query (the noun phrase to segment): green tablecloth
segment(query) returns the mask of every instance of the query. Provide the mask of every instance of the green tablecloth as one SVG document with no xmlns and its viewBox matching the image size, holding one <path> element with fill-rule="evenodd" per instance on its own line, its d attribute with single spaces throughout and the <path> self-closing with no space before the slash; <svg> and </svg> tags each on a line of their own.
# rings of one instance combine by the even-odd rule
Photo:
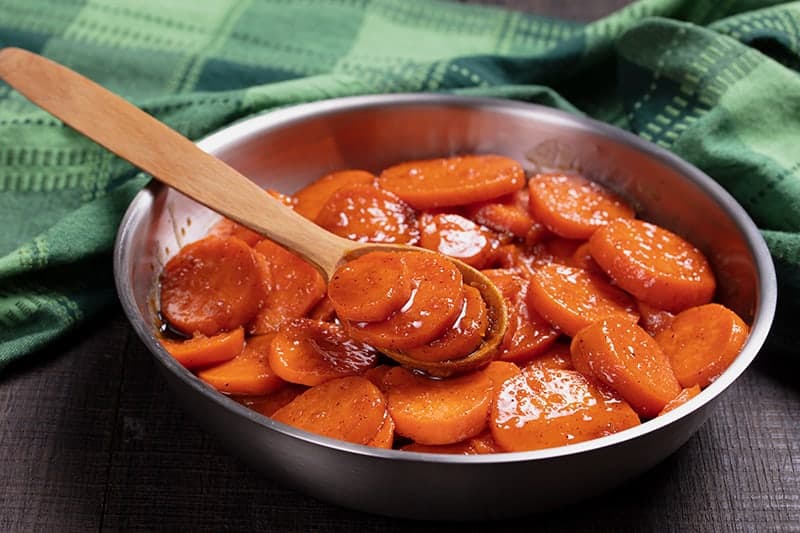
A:
<svg viewBox="0 0 800 533">
<path fill-rule="evenodd" d="M 761 228 L 777 263 L 785 322 L 800 305 L 800 76 L 800 4 L 753 0 L 642 0 L 602 20 L 583 25 L 497 9 L 430 0 L 219 0 L 211 3 L 188 0 L 0 0 L 0 45 L 27 48 L 65 64 L 127 98 L 193 139 L 239 118 L 278 106 L 347 95 L 417 91 L 438 91 L 514 98 L 581 112 L 632 131 L 679 154 L 714 177 L 741 202 Z M 133 168 L 61 124 L 0 83 L 0 367 L 56 339 L 114 303 L 111 254 L 116 228 L 127 204 L 145 181 Z M 773 335 L 780 342 L 790 342 L 788 328 Z"/>
</svg>

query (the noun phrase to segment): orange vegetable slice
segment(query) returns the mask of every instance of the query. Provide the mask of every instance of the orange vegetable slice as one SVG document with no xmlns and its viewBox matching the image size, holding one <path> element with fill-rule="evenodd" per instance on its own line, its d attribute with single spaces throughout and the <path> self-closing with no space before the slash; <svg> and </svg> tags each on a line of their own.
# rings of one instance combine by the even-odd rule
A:
<svg viewBox="0 0 800 533">
<path fill-rule="evenodd" d="M 315 220 L 318 225 L 339 236 L 359 242 L 414 244 L 420 239 L 414 210 L 393 193 L 371 185 L 355 185 L 342 188 L 334 192 L 320 210 Z"/>
<path fill-rule="evenodd" d="M 531 369 L 507 380 L 496 390 L 489 425 L 493 438 L 501 449 L 510 452 L 541 449 L 576 443 L 615 433 L 640 424 L 639 418 L 627 403 L 605 387 L 575 371 L 544 368 Z"/>
<path fill-rule="evenodd" d="M 617 219 L 599 230 L 590 238 L 590 250 L 593 257 L 600 266 L 618 285 L 644 302 L 659 308 L 674 312 L 710 302 L 717 285 L 710 266 L 703 253 L 678 235 L 650 223 L 632 219 Z"/>
<path fill-rule="evenodd" d="M 215 366 L 201 370 L 197 374 L 199 378 L 224 394 L 243 395 L 265 395 L 273 392 L 282 387 L 285 383 L 271 368 L 268 361 L 268 356 L 272 339 L 272 335 L 249 337 L 240 353 L 233 358 Z"/>
<path fill-rule="evenodd" d="M 269 239 L 264 239 L 255 246 L 255 251 L 262 256 L 271 280 L 271 290 L 266 294 L 262 307 L 250 326 L 250 332 L 256 334 L 264 334 L 276 331 L 284 319 L 305 317 L 326 295 L 326 283 L 319 271 L 308 262 Z"/>
<path fill-rule="evenodd" d="M 495 360 L 490 362 L 482 371 L 490 378 L 495 389 L 500 387 L 504 381 L 521 373 L 520 368 L 515 363 L 504 361 Z"/>
<path fill-rule="evenodd" d="M 421 361 L 441 361 L 460 358 L 470 354 L 479 347 L 488 327 L 488 313 L 486 304 L 478 290 L 470 286 L 464 286 L 464 302 L 461 311 L 453 325 L 440 337 L 424 345 L 404 350 L 405 355 Z"/>
<path fill-rule="evenodd" d="M 270 417 L 279 409 L 292 401 L 298 396 L 307 390 L 308 387 L 284 382 L 283 386 L 275 391 L 262 396 L 235 396 L 232 398 L 239 403 L 265 416 Z"/>
<path fill-rule="evenodd" d="M 210 236 L 185 246 L 166 264 L 160 276 L 160 311 L 171 326 L 188 335 L 199 333 L 210 337 L 222 331 L 230 331 L 249 322 L 258 312 L 264 298 L 263 276 L 251 248 L 243 241 L 234 237 L 225 238 Z"/>
<path fill-rule="evenodd" d="M 336 270 L 329 284 L 328 295 L 337 315 L 343 319 L 355 321 L 374 322 L 384 320 L 407 303 L 412 293 L 412 282 L 403 254 L 392 252 L 370 252 L 346 263 Z"/>
<path fill-rule="evenodd" d="M 224 238 L 229 237 L 236 237 L 247 243 L 251 247 L 264 238 L 262 235 L 230 219 L 223 217 L 210 229 L 208 235 L 220 237 Z"/>
<path fill-rule="evenodd" d="M 711 383 L 730 365 L 740 352 L 749 334 L 749 327 L 737 314 L 720 304 L 712 303 L 688 309 L 678 314 L 671 325 L 655 336 L 656 340 L 668 356 L 677 379 L 684 388 L 698 385 L 703 388 Z"/>
<path fill-rule="evenodd" d="M 671 312 L 654 307 L 639 300 L 637 303 L 637 309 L 640 315 L 639 325 L 650 335 L 655 337 L 659 333 L 671 325 L 674 319 L 675 315 Z"/>
<path fill-rule="evenodd" d="M 655 417 L 667 403 L 679 393 L 681 388 L 673 372 L 668 358 L 656 341 L 637 325 L 624 318 L 614 317 L 596 322 L 578 332 L 574 337 L 571 344 L 572 362 L 576 369 L 585 375 L 592 376 L 613 389 L 629 403 L 637 413 L 644 417 Z"/>
<path fill-rule="evenodd" d="M 391 449 L 393 445 L 394 441 L 395 425 L 393 419 L 387 414 L 383 424 L 374 437 L 366 444 L 369 446 L 386 449 Z"/>
<path fill-rule="evenodd" d="M 660 416 L 679 407 L 698 395 L 702 391 L 698 385 L 695 385 L 691 387 L 682 389 L 680 393 L 674 398 L 668 402 L 665 406 L 657 415 Z"/>
<path fill-rule="evenodd" d="M 529 191 L 524 187 L 512 194 L 504 196 L 488 202 L 483 202 L 466 206 L 464 210 L 467 217 L 478 223 L 498 232 L 510 234 L 523 240 L 529 245 L 535 244 L 548 233 L 543 226 L 532 218 L 529 211 Z"/>
<path fill-rule="evenodd" d="M 384 382 L 387 387 L 387 403 L 390 414 L 396 424 L 396 433 L 409 438 L 421 444 L 452 444 L 477 435 L 486 428 L 492 385 L 491 379 L 481 371 L 443 380 L 430 379 L 413 373 L 401 367 L 394 367 L 385 375 Z"/>
<path fill-rule="evenodd" d="M 479 226 L 472 221 L 457 214 L 433 214 L 427 213 L 420 216 L 419 223 L 421 229 L 420 246 L 460 260 L 478 269 L 485 267 L 492 259 L 495 240 L 489 231 Z"/>
<path fill-rule="evenodd" d="M 362 170 L 341 170 L 326 175 L 318 179 L 294 194 L 296 211 L 310 220 L 315 220 L 323 206 L 334 192 L 344 187 L 355 185 L 369 185 L 374 183 L 376 176 L 369 172 Z"/>
<path fill-rule="evenodd" d="M 598 276 L 581 269 L 555 263 L 539 267 L 532 276 L 528 294 L 528 304 L 547 320 L 569 336 L 573 336 L 581 329 L 592 323 L 611 316 L 621 316 L 635 324 L 639 317 L 635 309 L 635 302 L 628 294 L 608 283 Z"/>
<path fill-rule="evenodd" d="M 273 338 L 268 358 L 269 364 L 277 375 L 288 382 L 311 386 L 336 378 L 351 375 L 359 374 L 377 364 L 377 352 L 369 346 L 355 342 L 347 336 L 339 325 L 300 318 L 284 322 L 280 330 Z"/>
<path fill-rule="evenodd" d="M 414 442 L 406 445 L 401 448 L 402 450 L 415 452 L 457 455 L 478 455 L 503 452 L 495 442 L 490 432 L 485 431 L 479 435 L 454 444 L 442 445 L 427 445 Z"/>
<path fill-rule="evenodd" d="M 525 177 L 522 167 L 512 159 L 497 155 L 469 155 L 462 156 L 405 162 L 385 169 L 380 175 L 378 181 L 379 186 L 394 193 L 417 210 L 468 204 L 499 197 L 516 191 L 524 185 Z"/>
<path fill-rule="evenodd" d="M 567 370 L 575 370 L 572 360 L 569 343 L 560 341 L 553 344 L 548 350 L 531 360 L 523 368 L 524 371 L 531 367 L 538 368 L 546 367 L 544 368 Z"/>
<path fill-rule="evenodd" d="M 530 196 L 530 211 L 533 217 L 555 234 L 570 239 L 588 239 L 596 229 L 619 217 L 631 218 L 635 215 L 633 209 L 617 196 L 598 184 L 576 175 L 554 174 L 538 174 L 529 180 L 528 185 Z"/>
<path fill-rule="evenodd" d="M 209 337 L 198 335 L 190 339 L 181 341 L 166 339 L 160 339 L 161 344 L 173 357 L 187 369 L 194 369 L 231 360 L 241 353 L 245 344 L 243 328 L 239 327 L 229 332 L 225 332 Z"/>
<path fill-rule="evenodd" d="M 311 388 L 298 396 L 291 402 L 273 413 L 272 419 L 309 432 L 358 444 L 368 444 L 375 438 L 385 422 L 388 415 L 383 394 L 368 380 L 358 375 L 331 380 Z"/>
</svg>

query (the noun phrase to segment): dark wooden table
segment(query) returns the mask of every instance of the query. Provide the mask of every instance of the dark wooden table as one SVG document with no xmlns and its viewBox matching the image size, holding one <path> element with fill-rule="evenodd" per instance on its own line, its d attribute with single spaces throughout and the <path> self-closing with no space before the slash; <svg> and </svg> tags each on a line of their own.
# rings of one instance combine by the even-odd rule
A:
<svg viewBox="0 0 800 533">
<path fill-rule="evenodd" d="M 0 379 L 0 531 L 252 531 L 457 531 L 480 529 L 502 530 L 703 531 L 800 531 L 800 370 L 792 347 L 768 345 L 748 372 L 728 391 L 712 417 L 686 445 L 656 468 L 610 494 L 550 513 L 504 522 L 469 526 L 407 522 L 363 514 L 331 506 L 285 488 L 257 474 L 223 450 L 178 409 L 149 355 L 125 320 L 119 307 L 102 319 L 10 369 Z M 623 0 L 517 1 L 484 2 L 576 19 L 595 18 L 629 2 Z"/>
</svg>

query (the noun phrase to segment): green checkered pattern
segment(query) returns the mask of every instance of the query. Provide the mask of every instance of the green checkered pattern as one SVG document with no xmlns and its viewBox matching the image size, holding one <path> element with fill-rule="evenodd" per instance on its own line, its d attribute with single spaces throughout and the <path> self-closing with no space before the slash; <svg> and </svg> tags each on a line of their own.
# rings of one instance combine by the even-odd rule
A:
<svg viewBox="0 0 800 533">
<path fill-rule="evenodd" d="M 714 177 L 741 202 L 762 229 L 778 265 L 784 318 L 800 308 L 800 99 L 800 4 L 752 0 L 642 0 L 602 20 L 582 25 L 504 10 L 431 0 L 60 0 L 0 0 L 0 45 L 23 47 L 59 61 L 117 92 L 193 139 L 240 118 L 275 107 L 334 97 L 371 93 L 435 91 L 505 97 L 550 105 L 600 119 L 632 131 L 684 157 Z M 114 303 L 111 250 L 121 213 L 145 179 L 127 164 L 69 129 L 0 83 L 0 367 L 52 341 Z"/>
</svg>

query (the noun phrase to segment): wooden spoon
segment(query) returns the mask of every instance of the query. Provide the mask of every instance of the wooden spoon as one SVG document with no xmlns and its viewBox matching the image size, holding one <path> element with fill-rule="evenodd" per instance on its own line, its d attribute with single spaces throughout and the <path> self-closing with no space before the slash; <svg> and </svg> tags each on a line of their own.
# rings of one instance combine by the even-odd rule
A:
<svg viewBox="0 0 800 533">
<path fill-rule="evenodd" d="M 375 250 L 424 250 L 408 246 L 358 243 L 337 236 L 319 227 L 263 192 L 260 187 L 223 162 L 198 148 L 194 143 L 113 93 L 73 71 L 36 54 L 17 48 L 5 48 L 0 51 L 0 78 L 35 103 L 84 135 L 168 185 L 212 209 L 262 234 L 296 252 L 317 266 L 330 279 L 339 264 L 348 259 Z M 489 279 L 477 270 L 459 261 L 451 259 L 461 271 L 464 282 L 479 289 L 489 309 L 490 327 L 480 347 L 464 358 L 439 362 L 418 361 L 399 352 L 382 351 L 405 366 L 441 376 L 476 368 L 489 360 L 506 331 L 507 315 L 503 297 Z"/>
</svg>

